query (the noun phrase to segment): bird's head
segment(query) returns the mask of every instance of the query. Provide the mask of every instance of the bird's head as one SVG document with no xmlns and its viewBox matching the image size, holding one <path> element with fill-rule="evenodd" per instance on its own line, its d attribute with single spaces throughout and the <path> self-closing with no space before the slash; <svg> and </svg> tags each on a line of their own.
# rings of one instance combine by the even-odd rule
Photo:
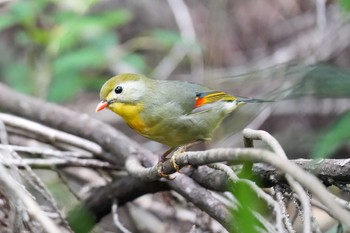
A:
<svg viewBox="0 0 350 233">
<path fill-rule="evenodd" d="M 136 104 L 140 102 L 144 94 L 146 93 L 148 84 L 153 81 L 144 76 L 137 74 L 122 74 L 114 77 L 108 80 L 102 87 L 100 92 L 100 96 L 101 102 L 97 105 L 96 112 L 100 111 L 106 108 L 110 108 L 113 109 L 113 104 L 119 103 Z"/>
</svg>

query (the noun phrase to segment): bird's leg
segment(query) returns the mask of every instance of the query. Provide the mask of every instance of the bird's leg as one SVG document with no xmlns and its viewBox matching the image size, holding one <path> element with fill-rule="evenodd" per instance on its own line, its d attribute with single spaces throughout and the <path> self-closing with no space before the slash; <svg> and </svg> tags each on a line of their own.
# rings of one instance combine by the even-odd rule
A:
<svg viewBox="0 0 350 233">
<path fill-rule="evenodd" d="M 159 160 L 157 164 L 157 171 L 160 177 L 166 178 L 167 179 L 172 180 L 175 178 L 171 178 L 170 175 L 164 173 L 163 170 L 163 163 L 168 160 L 167 156 L 175 149 L 172 147 L 170 148 L 164 153 L 159 157 Z"/>
<path fill-rule="evenodd" d="M 180 168 L 179 166 L 176 162 L 176 158 L 182 153 L 184 152 L 189 148 L 197 144 L 203 142 L 201 141 L 197 141 L 190 143 L 179 147 L 173 154 L 171 158 L 171 161 L 174 168 L 177 172 L 182 173 L 180 172 Z"/>
<path fill-rule="evenodd" d="M 168 160 L 167 156 L 176 148 L 172 147 L 170 148 L 166 151 L 166 152 L 161 155 L 159 159 L 159 164 L 160 162 L 163 163 Z"/>
</svg>

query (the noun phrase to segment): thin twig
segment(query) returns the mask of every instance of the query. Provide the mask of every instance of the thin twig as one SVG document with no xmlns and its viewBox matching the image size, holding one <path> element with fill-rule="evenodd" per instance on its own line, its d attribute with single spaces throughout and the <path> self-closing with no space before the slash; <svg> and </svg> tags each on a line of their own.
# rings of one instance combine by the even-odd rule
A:
<svg viewBox="0 0 350 233">
<path fill-rule="evenodd" d="M 81 198 L 75 191 L 71 186 L 67 179 L 65 177 L 62 170 L 58 169 L 55 170 L 57 175 L 60 179 L 65 185 L 70 192 L 77 200 L 81 200 Z"/>
<path fill-rule="evenodd" d="M 11 168 L 18 172 L 28 183 L 32 185 L 32 187 L 38 191 L 42 196 L 45 199 L 49 202 L 54 210 L 58 215 L 59 216 L 61 221 L 64 225 L 67 231 L 72 232 L 67 222 L 59 208 L 54 198 L 41 180 L 36 173 L 35 174 L 29 165 L 23 164 L 24 169 L 27 171 L 28 175 L 24 175 L 20 172 L 19 172 L 17 168 L 11 164 L 10 163 L 10 159 L 15 159 L 22 162 L 22 158 L 18 155 L 16 151 L 12 150 L 8 145 L 4 145 L 9 147 L 5 148 L 7 147 L 1 148 L 5 151 L 9 153 L 6 153 L 9 155 L 5 163 L 6 165 L 10 165 L 10 169 Z M 1 132 L 4 141 L 1 143 L 8 142 L 6 128 L 2 120 L 0 120 L 0 122 L 2 133 Z M 4 161 L 4 158 L 2 158 L 2 161 Z"/>
<path fill-rule="evenodd" d="M 198 184 L 190 178 L 184 175 L 180 175 L 175 178 L 177 179 L 167 182 L 167 183 L 171 188 L 191 202 L 210 216 L 215 219 L 226 228 L 230 224 L 234 225 L 235 223 L 230 220 L 229 216 L 229 212 L 225 206 L 213 196 L 213 194 Z"/>
<path fill-rule="evenodd" d="M 283 194 L 278 189 L 278 187 L 275 188 L 275 193 L 276 199 L 278 202 L 282 211 L 283 217 L 283 221 L 286 228 L 289 233 L 294 233 L 296 232 L 293 228 L 292 224 L 289 218 L 289 214 L 287 212 L 284 200 L 283 201 L 284 197 Z"/>
<path fill-rule="evenodd" d="M 0 181 L 2 185 L 7 187 L 17 198 L 23 202 L 23 203 L 27 208 L 28 213 L 39 222 L 46 232 L 51 233 L 60 233 L 62 232 L 56 224 L 49 218 L 46 215 L 41 209 L 37 203 L 30 197 L 26 191 L 24 191 L 23 186 L 19 185 L 17 181 L 16 181 L 9 175 L 8 174 L 7 169 L 2 166 L 4 165 L 0 165 Z"/>
<path fill-rule="evenodd" d="M 157 78 L 158 79 L 167 79 L 170 75 L 175 69 L 176 67 L 186 55 L 187 52 L 185 47 L 182 42 L 177 42 L 171 49 L 168 55 L 163 58 L 159 63 L 154 70 L 152 74 L 152 76 Z"/>
<path fill-rule="evenodd" d="M 324 28 L 325 29 L 327 21 L 326 20 L 326 0 L 316 0 L 317 23 L 317 27 L 320 32 L 323 33 Z"/>
<path fill-rule="evenodd" d="M 204 165 L 217 162 L 222 162 L 226 161 L 231 162 L 240 162 L 245 161 L 262 162 L 270 164 L 285 173 L 289 174 L 301 184 L 306 187 L 308 187 L 313 194 L 326 206 L 335 217 L 346 225 L 350 225 L 346 219 L 350 219 L 350 213 L 341 208 L 335 201 L 335 199 L 320 182 L 316 177 L 306 172 L 296 165 L 288 160 L 268 151 L 259 149 L 209 149 L 211 150 L 192 152 L 185 152 L 178 156 L 176 163 L 181 167 L 188 164 L 195 165 Z M 157 173 L 156 168 L 152 168 L 148 171 Z M 172 166 L 170 165 L 164 164 L 164 170 L 169 169 L 167 166 Z"/>
<path fill-rule="evenodd" d="M 124 227 L 124 225 L 119 221 L 118 212 L 117 214 L 118 204 L 116 199 L 113 200 L 112 209 L 113 221 L 118 230 L 119 230 L 123 233 L 131 233 L 128 229 Z"/>
<path fill-rule="evenodd" d="M 350 211 L 350 202 L 344 200 L 338 197 L 331 193 L 330 193 L 337 203 L 341 205 L 341 206 L 349 211 Z M 331 216 L 333 216 L 332 213 Z"/>
<path fill-rule="evenodd" d="M 183 0 L 167 0 L 168 3 L 174 15 L 177 24 L 179 28 L 182 40 L 174 45 L 167 56 L 162 59 L 162 60 L 154 70 L 152 75 L 160 79 L 165 79 L 169 76 L 184 57 L 188 54 L 190 59 L 193 72 L 192 75 L 195 77 L 203 78 L 203 61 L 201 51 L 198 46 L 194 46 L 196 41 L 196 34 L 194 28 L 193 22 L 188 8 Z"/>
<path fill-rule="evenodd" d="M 229 166 L 226 165 L 221 163 L 215 163 L 208 165 L 208 166 L 225 172 L 229 178 L 230 179 L 235 183 L 243 183 L 249 186 L 253 191 L 257 193 L 257 195 L 265 201 L 268 205 L 269 206 L 273 208 L 275 213 L 276 219 L 276 227 L 278 232 L 284 232 L 284 229 L 282 225 L 282 219 L 283 219 L 281 210 L 279 207 L 277 202 L 269 195 L 262 191 L 262 189 L 258 187 L 255 183 L 249 180 L 243 179 L 239 179 L 238 177 Z M 271 226 L 266 226 L 266 230 L 267 229 L 271 228 Z"/>
<path fill-rule="evenodd" d="M 182 167 L 189 164 L 194 165 L 204 165 L 217 162 L 225 162 L 223 161 L 236 162 L 248 161 L 257 162 L 264 162 L 270 164 L 285 173 L 290 175 L 300 183 L 311 190 L 314 195 L 329 209 L 333 216 L 334 216 L 345 224 L 349 224 L 347 219 L 350 219 L 350 214 L 337 205 L 333 197 L 320 182 L 316 177 L 306 172 L 296 165 L 285 158 L 277 156 L 277 155 L 268 151 L 259 149 L 250 149 L 213 149 L 204 151 L 190 152 L 186 152 L 178 155 L 176 162 L 179 167 Z M 144 168 L 136 158 L 131 157 L 127 159 L 125 166 L 130 173 L 135 176 L 145 180 L 150 180 L 159 179 L 159 175 L 156 166 L 149 168 Z M 171 162 L 164 162 L 163 171 L 167 174 L 174 172 Z"/>
<path fill-rule="evenodd" d="M 87 167 L 91 168 L 112 169 L 117 169 L 116 167 L 112 165 L 108 162 L 104 162 L 97 160 L 91 159 L 87 159 L 65 158 L 56 158 L 40 159 L 36 159 L 26 158 L 24 159 L 8 159 L 4 165 L 9 165 L 9 164 L 22 168 L 26 166 L 29 166 L 33 168 L 40 169 L 51 169 L 55 167 Z"/>
<path fill-rule="evenodd" d="M 310 199 L 306 192 L 301 185 L 297 182 L 295 180 L 291 175 L 287 173 L 286 175 L 285 175 L 288 182 L 292 188 L 298 195 L 300 198 L 301 203 L 303 207 L 304 213 L 303 211 L 304 217 L 304 225 L 303 232 L 306 233 L 311 232 L 311 217 L 312 215 L 310 203 Z M 269 134 L 265 131 L 260 130 L 244 129 L 243 132 L 244 137 L 245 137 L 257 140 L 261 140 L 264 142 L 268 145 L 269 145 L 273 152 L 274 152 L 279 156 L 287 159 L 287 155 L 285 153 L 283 149 L 276 139 Z"/>
<path fill-rule="evenodd" d="M 102 148 L 97 144 L 82 138 L 51 128 L 45 126 L 35 122 L 31 121 L 15 116 L 7 114 L 0 113 L 0 119 L 7 125 L 19 128 L 44 136 L 52 141 L 56 141 L 63 142 L 73 145 L 77 147 L 82 148 L 95 154 L 102 154 Z"/>
<path fill-rule="evenodd" d="M 63 158 L 69 157 L 84 158 L 91 158 L 92 156 L 93 155 L 87 156 L 86 154 L 82 154 L 78 152 L 74 151 L 61 151 L 50 149 L 35 147 L 31 147 L 12 145 L 4 145 L 0 144 L 0 149 L 7 149 L 9 148 L 17 152 L 21 152 L 26 153 L 32 155 L 51 156 Z"/>
</svg>

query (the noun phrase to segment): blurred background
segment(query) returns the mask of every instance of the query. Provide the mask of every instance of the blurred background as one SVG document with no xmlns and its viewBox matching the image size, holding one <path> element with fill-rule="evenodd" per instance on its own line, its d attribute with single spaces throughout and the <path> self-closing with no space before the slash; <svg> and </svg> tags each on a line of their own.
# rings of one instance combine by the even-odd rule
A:
<svg viewBox="0 0 350 233">
<path fill-rule="evenodd" d="M 273 100 L 271 103 L 246 105 L 233 113 L 217 131 L 214 140 L 203 147 L 224 147 L 243 146 L 241 131 L 244 127 L 267 130 L 281 143 L 289 158 L 322 158 L 327 157 L 348 158 L 350 150 L 350 101 L 350 0 L 215 0 L 73 0 L 0 0 L 0 81 L 20 92 L 63 105 L 73 110 L 90 115 L 114 126 L 156 153 L 161 154 L 167 149 L 163 146 L 143 138 L 128 128 L 121 118 L 109 111 L 94 112 L 99 99 L 99 89 L 106 80 L 115 75 L 126 72 L 141 73 L 156 79 L 168 79 L 202 83 L 214 89 L 225 91 L 234 95 Z M 183 232 L 193 225 L 165 224 L 176 220 L 171 208 L 166 221 L 153 212 L 145 215 L 142 207 L 159 205 L 158 209 L 169 210 L 169 196 L 160 193 L 153 196 L 147 196 L 130 204 L 122 222 L 131 228 L 137 223 L 142 232 Z M 54 172 L 35 170 L 46 183 L 64 211 L 70 209 L 77 202 Z M 208 217 L 198 210 L 193 213 L 188 211 L 180 214 L 182 218 L 204 219 L 207 225 Z M 105 220 L 105 229 L 112 230 L 110 214 Z M 101 180 L 99 176 L 82 173 L 90 179 Z M 125 217 L 132 215 L 137 219 L 126 223 Z M 98 185 L 85 182 L 84 190 Z M 78 174 L 77 169 L 73 168 L 70 174 Z M 99 185 L 103 185 L 107 182 L 103 178 Z"/>
<path fill-rule="evenodd" d="M 229 117 L 218 131 L 214 140 L 207 147 L 224 147 L 242 145 L 240 130 L 246 126 L 267 130 L 279 140 L 290 158 L 304 157 L 347 156 L 349 150 L 347 142 L 350 136 L 350 116 L 347 112 L 349 108 L 350 76 L 348 69 L 350 62 L 350 26 L 349 19 L 350 1 L 304 0 L 291 1 L 279 0 L 263 0 L 245 1 L 223 0 L 212 1 L 206 0 L 155 0 L 151 1 L 139 0 L 59 0 L 0 0 L 0 81 L 21 92 L 64 105 L 76 111 L 89 114 L 113 125 L 157 153 L 164 151 L 162 146 L 138 136 L 127 127 L 118 116 L 108 111 L 93 113 L 99 100 L 99 88 L 109 77 L 125 72 L 136 72 L 158 79 L 174 79 L 202 83 L 215 89 L 223 90 L 235 95 L 275 100 L 275 102 L 262 105 L 253 104 L 243 107 Z"/>
</svg>

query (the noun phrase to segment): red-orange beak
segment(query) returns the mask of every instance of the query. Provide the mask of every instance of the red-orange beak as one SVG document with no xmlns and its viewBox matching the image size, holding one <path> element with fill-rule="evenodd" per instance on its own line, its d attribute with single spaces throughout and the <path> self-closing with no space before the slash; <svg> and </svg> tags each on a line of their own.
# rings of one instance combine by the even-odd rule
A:
<svg viewBox="0 0 350 233">
<path fill-rule="evenodd" d="M 104 109 L 109 105 L 108 101 L 103 100 L 97 105 L 96 110 L 96 112 L 98 112 Z"/>
</svg>

